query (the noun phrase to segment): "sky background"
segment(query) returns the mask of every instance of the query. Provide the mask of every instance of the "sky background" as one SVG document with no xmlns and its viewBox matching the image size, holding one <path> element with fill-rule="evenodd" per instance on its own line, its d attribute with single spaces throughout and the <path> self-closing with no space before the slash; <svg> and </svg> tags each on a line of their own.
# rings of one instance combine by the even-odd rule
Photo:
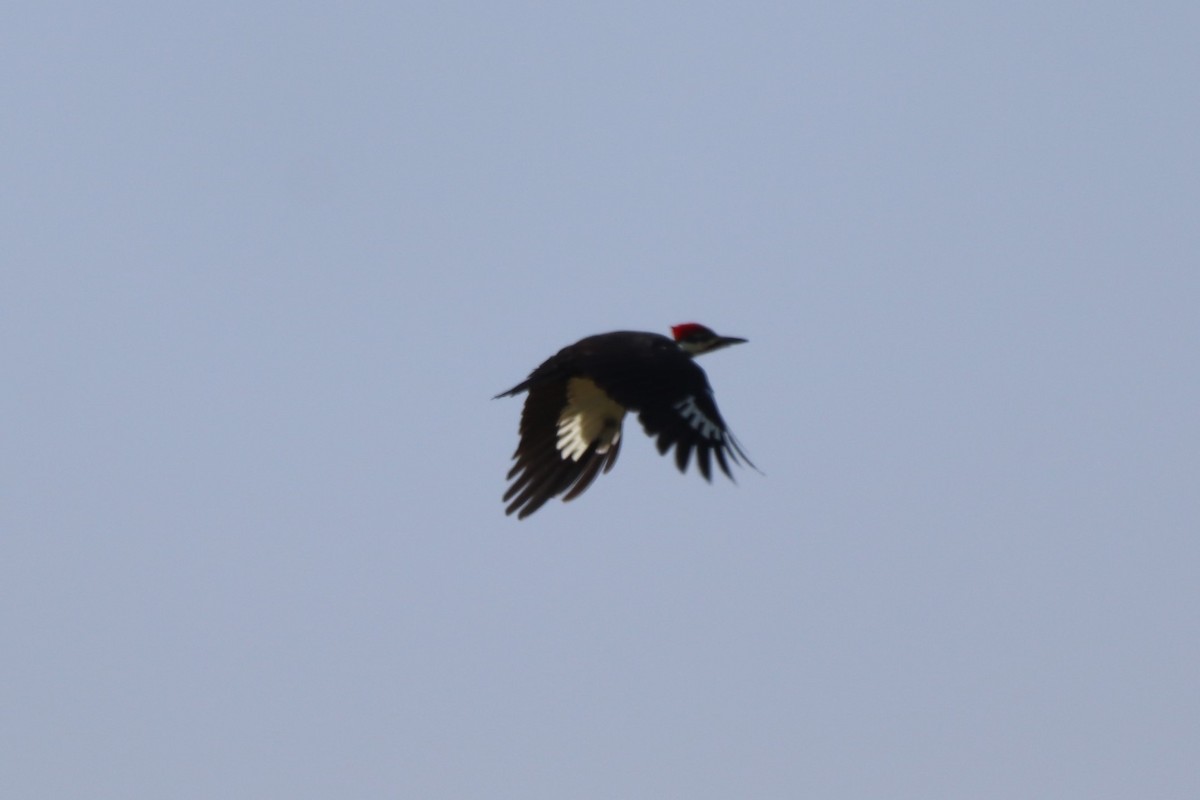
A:
<svg viewBox="0 0 1200 800">
<path fill-rule="evenodd" d="M 1197 798 L 1200 794 L 1200 12 L 1195 2 L 761 3 L 65 2 L 11 4 L 0 15 L 0 415 L 0 796 L 15 798 Z M 724 415 L 758 466 L 733 482 L 680 475 L 632 425 L 617 468 L 571 504 L 553 503 L 519 523 L 501 505 L 521 401 L 492 399 L 565 344 L 606 329 L 656 330 L 694 319 L 751 343 L 703 359 Z"/>
</svg>

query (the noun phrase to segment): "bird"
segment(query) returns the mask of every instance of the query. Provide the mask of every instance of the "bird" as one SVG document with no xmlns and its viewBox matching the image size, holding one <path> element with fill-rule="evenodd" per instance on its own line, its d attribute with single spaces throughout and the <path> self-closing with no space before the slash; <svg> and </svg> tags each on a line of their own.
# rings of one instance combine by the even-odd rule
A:
<svg viewBox="0 0 1200 800">
<path fill-rule="evenodd" d="M 709 328 L 694 322 L 671 326 L 672 337 L 650 332 L 618 331 L 589 336 L 559 350 L 530 373 L 524 381 L 492 398 L 512 397 L 527 391 L 519 426 L 519 440 L 507 478 L 511 483 L 503 497 L 507 513 L 523 520 L 559 494 L 565 503 L 583 494 L 601 471 L 608 473 L 616 462 L 622 439 L 622 424 L 626 414 L 633 411 L 661 454 L 666 455 L 673 446 L 676 465 L 685 474 L 693 450 L 700 473 L 711 483 L 711 457 L 731 481 L 730 461 L 756 469 L 721 417 L 705 372 L 693 361 L 696 356 L 748 341 L 743 338 L 719 335 Z"/>
</svg>

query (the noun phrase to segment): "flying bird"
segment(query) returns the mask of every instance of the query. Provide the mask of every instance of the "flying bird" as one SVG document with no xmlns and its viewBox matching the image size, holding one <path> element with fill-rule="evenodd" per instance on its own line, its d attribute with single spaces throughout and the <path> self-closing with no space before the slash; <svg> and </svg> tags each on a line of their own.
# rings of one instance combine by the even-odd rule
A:
<svg viewBox="0 0 1200 800">
<path fill-rule="evenodd" d="M 739 337 L 720 336 L 702 324 L 688 323 L 672 326 L 673 338 L 649 332 L 619 331 L 590 336 L 566 347 L 537 367 L 524 381 L 495 397 L 509 397 L 528 391 L 519 425 L 519 441 L 507 479 L 512 482 L 503 497 L 507 514 L 524 519 L 556 495 L 568 502 L 584 492 L 602 469 L 607 473 L 615 464 L 622 438 L 622 423 L 627 412 L 635 412 L 647 434 L 654 439 L 661 455 L 675 447 L 675 460 L 680 471 L 685 473 L 693 450 L 700 473 L 711 482 L 711 457 L 732 481 L 728 460 L 754 467 L 722 419 L 704 371 L 694 361 L 695 356 L 748 341 Z"/>
</svg>

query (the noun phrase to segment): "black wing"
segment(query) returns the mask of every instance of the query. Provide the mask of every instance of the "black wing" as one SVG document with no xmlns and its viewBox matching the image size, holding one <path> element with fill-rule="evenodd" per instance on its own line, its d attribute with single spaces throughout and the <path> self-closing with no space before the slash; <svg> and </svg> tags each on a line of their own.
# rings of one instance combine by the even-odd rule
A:
<svg viewBox="0 0 1200 800">
<path fill-rule="evenodd" d="M 750 466 L 754 466 L 722 419 L 709 388 L 683 396 L 668 405 L 643 408 L 639 414 L 639 419 L 648 435 L 656 439 L 657 450 L 665 456 L 671 448 L 675 447 L 675 461 L 681 473 L 686 471 L 691 453 L 695 452 L 697 465 L 704 478 L 711 481 L 711 457 L 715 456 L 718 465 L 726 476 L 733 480 L 728 461 L 739 463 L 743 461 Z"/>
<path fill-rule="evenodd" d="M 686 472 L 691 454 L 695 452 L 697 465 L 704 478 L 711 481 L 711 461 L 714 456 L 722 472 L 733 480 L 728 461 L 754 466 L 728 428 L 719 411 L 705 373 L 691 358 L 681 353 L 675 345 L 664 339 L 665 345 L 656 349 L 638 369 L 616 371 L 601 384 L 613 398 L 639 414 L 639 419 L 648 435 L 655 439 L 657 448 L 664 456 L 674 446 L 676 463 L 681 472 Z"/>
<path fill-rule="evenodd" d="M 564 408 L 568 405 L 568 381 L 564 379 L 536 380 L 536 373 L 530 380 L 503 394 L 510 395 L 526 389 L 529 393 L 521 417 L 519 442 L 513 457 L 516 462 L 506 477 L 512 482 L 502 499 L 507 503 L 506 514 L 517 512 L 519 520 L 529 516 L 554 497 L 565 492 L 564 501 L 574 499 L 587 489 L 601 470 L 608 472 L 615 464 L 620 448 L 619 425 L 616 440 L 601 453 L 598 449 L 599 441 L 594 441 L 576 458 L 566 457 L 560 449 L 559 420 Z"/>
</svg>

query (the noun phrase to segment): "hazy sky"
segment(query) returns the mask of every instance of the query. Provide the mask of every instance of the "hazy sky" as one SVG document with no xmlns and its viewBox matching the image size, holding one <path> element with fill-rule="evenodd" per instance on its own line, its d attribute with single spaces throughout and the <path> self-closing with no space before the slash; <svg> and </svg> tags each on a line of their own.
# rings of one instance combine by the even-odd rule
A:
<svg viewBox="0 0 1200 800">
<path fill-rule="evenodd" d="M 1181 798 L 1200 798 L 1200 13 L 1197 3 L 199 3 L 67 2 L 12 5 L 0 15 L 0 248 L 0 414 L 0 796 L 15 798 L 863 798 Z M 736 484 L 680 475 L 631 424 L 618 467 L 571 504 L 553 502 L 522 523 L 504 516 L 501 502 L 521 401 L 492 399 L 565 343 L 619 327 L 659 331 L 692 319 L 751 342 L 703 359 L 724 415 L 764 475 L 742 470 Z"/>
</svg>

